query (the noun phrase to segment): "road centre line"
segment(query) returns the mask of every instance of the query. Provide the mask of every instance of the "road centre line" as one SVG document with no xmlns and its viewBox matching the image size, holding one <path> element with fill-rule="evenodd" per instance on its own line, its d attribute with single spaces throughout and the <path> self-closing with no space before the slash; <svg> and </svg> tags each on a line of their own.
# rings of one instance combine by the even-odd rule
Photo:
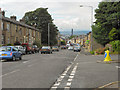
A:
<svg viewBox="0 0 120 90">
<path fill-rule="evenodd" d="M 25 61 L 22 63 L 26 63 L 30 61 Z"/>
<path fill-rule="evenodd" d="M 75 62 L 78 56 L 78 54 L 77 54 L 74 60 L 74 62 Z"/>
<path fill-rule="evenodd" d="M 20 69 L 15 70 L 13 71 L 0 76 L 1 77 L 3 77 L 16 72 L 20 71 Z"/>
<path fill-rule="evenodd" d="M 61 83 L 61 82 L 64 78 L 71 67 L 74 63 L 72 63 L 75 62 L 78 56 L 78 53 L 74 59 L 74 61 L 69 65 L 61 75 L 56 81 L 55 84 L 54 83 L 50 90 L 57 89 L 58 87 Z M 67 81 L 71 81 L 67 83 L 67 87 L 66 87 L 64 88 L 68 88 L 68 86 L 72 85 L 71 84 L 72 78 L 68 78 L 70 79 Z M 71 74 L 75 74 L 75 72 L 77 68 L 77 66 L 75 66 Z M 75 64 L 78 65 L 78 64 L 79 63 Z M 73 77 L 75 76 L 70 76 Z"/>
<path fill-rule="evenodd" d="M 75 75 L 77 67 L 78 67 L 78 63 L 77 62 L 73 69 L 70 75 L 66 85 L 64 88 L 69 87 L 68 89 L 69 89 L 72 83 L 72 81 Z"/>
</svg>

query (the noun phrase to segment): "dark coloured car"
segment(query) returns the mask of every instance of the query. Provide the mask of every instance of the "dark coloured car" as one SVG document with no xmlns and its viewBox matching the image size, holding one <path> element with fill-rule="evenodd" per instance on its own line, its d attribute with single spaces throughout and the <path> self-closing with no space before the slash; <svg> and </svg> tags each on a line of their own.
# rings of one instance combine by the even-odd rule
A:
<svg viewBox="0 0 120 90">
<path fill-rule="evenodd" d="M 52 51 L 59 51 L 59 47 L 57 46 L 53 46 L 52 49 Z"/>
<path fill-rule="evenodd" d="M 61 48 L 62 49 L 67 49 L 67 46 L 66 45 L 62 45 Z"/>
<path fill-rule="evenodd" d="M 35 52 L 33 48 L 31 47 L 33 46 L 27 43 L 22 43 L 22 46 L 25 48 L 26 54 L 31 54 Z"/>
<path fill-rule="evenodd" d="M 41 54 L 45 53 L 43 54 L 47 53 L 52 54 L 52 50 L 50 46 L 43 46 L 40 51 L 41 51 Z"/>
<path fill-rule="evenodd" d="M 33 48 L 35 53 L 39 53 L 40 49 L 36 46 L 38 45 L 33 45 L 32 48 Z"/>
</svg>

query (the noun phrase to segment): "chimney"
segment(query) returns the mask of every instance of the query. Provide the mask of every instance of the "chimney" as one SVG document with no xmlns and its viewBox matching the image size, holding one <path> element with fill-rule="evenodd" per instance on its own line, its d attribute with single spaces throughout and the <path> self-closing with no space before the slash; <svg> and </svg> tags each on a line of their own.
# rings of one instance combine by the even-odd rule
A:
<svg viewBox="0 0 120 90">
<path fill-rule="evenodd" d="M 24 23 L 24 20 L 22 19 L 18 20 L 22 23 Z"/>
<path fill-rule="evenodd" d="M 2 16 L 6 17 L 5 16 L 5 11 L 2 11 Z"/>
<path fill-rule="evenodd" d="M 0 19 L 2 16 L 1 7 L 0 10 Z"/>
<path fill-rule="evenodd" d="M 12 20 L 16 20 L 16 16 L 12 16 L 10 17 Z"/>
</svg>

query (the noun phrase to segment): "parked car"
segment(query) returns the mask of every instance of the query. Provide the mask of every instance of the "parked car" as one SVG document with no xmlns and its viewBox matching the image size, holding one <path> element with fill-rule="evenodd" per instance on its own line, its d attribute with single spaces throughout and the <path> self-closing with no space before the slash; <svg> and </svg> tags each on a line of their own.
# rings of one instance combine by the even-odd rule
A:
<svg viewBox="0 0 120 90">
<path fill-rule="evenodd" d="M 59 47 L 57 46 L 53 46 L 52 49 L 52 51 L 59 51 Z"/>
<path fill-rule="evenodd" d="M 66 45 L 62 45 L 61 48 L 62 49 L 67 49 L 67 46 Z"/>
<path fill-rule="evenodd" d="M 16 48 L 23 53 L 21 54 L 24 55 L 26 54 L 25 50 L 26 49 L 21 46 L 15 46 L 15 48 Z"/>
<path fill-rule="evenodd" d="M 44 54 L 47 53 L 52 54 L 52 50 L 50 46 L 43 46 L 40 51 L 41 51 L 41 55 L 43 52 Z"/>
<path fill-rule="evenodd" d="M 81 47 L 79 46 L 75 46 L 74 49 L 74 53 L 75 51 L 80 52 L 81 51 Z"/>
<path fill-rule="evenodd" d="M 31 54 L 35 52 L 33 48 L 31 47 L 33 46 L 27 43 L 22 43 L 22 45 L 25 49 L 27 55 L 28 53 Z"/>
<path fill-rule="evenodd" d="M 13 46 L 2 46 L 4 47 L 0 47 L 0 57 L 2 60 L 5 59 L 7 60 L 12 59 L 14 62 L 18 57 L 20 61 L 21 59 L 22 61 L 22 54 L 18 49 Z"/>
<path fill-rule="evenodd" d="M 68 49 L 69 50 L 73 50 L 73 46 L 69 46 Z"/>
<path fill-rule="evenodd" d="M 40 49 L 36 46 L 38 45 L 33 45 L 32 48 L 33 48 L 35 53 L 39 53 Z"/>
</svg>

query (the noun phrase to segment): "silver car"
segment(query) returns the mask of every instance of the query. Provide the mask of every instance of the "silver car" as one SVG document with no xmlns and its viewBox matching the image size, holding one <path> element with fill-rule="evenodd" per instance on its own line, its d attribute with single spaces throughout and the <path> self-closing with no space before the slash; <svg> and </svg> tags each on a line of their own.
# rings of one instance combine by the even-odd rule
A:
<svg viewBox="0 0 120 90">
<path fill-rule="evenodd" d="M 80 52 L 81 51 L 81 47 L 79 46 L 75 46 L 73 50 L 75 51 L 73 52 L 77 51 L 75 52 Z"/>
<path fill-rule="evenodd" d="M 17 48 L 20 52 L 21 50 L 22 55 L 25 55 L 26 54 L 25 49 L 24 47 L 20 46 L 15 46 L 15 48 Z"/>
</svg>

